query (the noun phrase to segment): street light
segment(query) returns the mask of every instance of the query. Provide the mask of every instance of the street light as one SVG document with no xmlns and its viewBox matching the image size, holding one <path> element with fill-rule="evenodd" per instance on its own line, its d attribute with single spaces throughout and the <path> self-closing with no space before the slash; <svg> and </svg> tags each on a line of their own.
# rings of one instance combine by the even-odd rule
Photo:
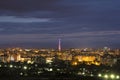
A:
<svg viewBox="0 0 120 80">
<path fill-rule="evenodd" d="M 119 79 L 120 77 L 118 74 L 116 77 L 116 79 Z"/>
<path fill-rule="evenodd" d="M 115 77 L 114 73 L 113 75 L 112 73 L 110 76 L 111 79 L 114 79 Z"/>
<path fill-rule="evenodd" d="M 104 74 L 104 78 L 108 79 L 108 75 L 106 74 L 105 76 Z"/>
<path fill-rule="evenodd" d="M 98 74 L 98 77 L 102 77 L 102 74 Z"/>
</svg>

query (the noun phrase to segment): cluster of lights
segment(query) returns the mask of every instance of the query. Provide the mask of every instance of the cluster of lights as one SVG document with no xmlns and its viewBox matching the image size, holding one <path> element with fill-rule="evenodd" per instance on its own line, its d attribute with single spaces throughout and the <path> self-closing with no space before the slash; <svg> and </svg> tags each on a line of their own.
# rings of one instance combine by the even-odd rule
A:
<svg viewBox="0 0 120 80">
<path fill-rule="evenodd" d="M 107 74 L 101 75 L 103 74 L 98 74 L 98 77 L 102 77 L 106 79 L 120 79 L 120 76 L 119 75 L 111 74 Z"/>
<path fill-rule="evenodd" d="M 46 71 L 50 71 L 50 72 L 54 70 L 51 68 L 45 68 Z"/>
</svg>

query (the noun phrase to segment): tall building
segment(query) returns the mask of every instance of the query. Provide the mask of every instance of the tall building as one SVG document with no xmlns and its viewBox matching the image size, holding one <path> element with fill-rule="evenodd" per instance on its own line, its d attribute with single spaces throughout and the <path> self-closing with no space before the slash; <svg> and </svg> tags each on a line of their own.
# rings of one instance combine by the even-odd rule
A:
<svg viewBox="0 0 120 80">
<path fill-rule="evenodd" d="M 59 53 L 61 50 L 61 39 L 59 39 L 58 47 Z"/>
</svg>

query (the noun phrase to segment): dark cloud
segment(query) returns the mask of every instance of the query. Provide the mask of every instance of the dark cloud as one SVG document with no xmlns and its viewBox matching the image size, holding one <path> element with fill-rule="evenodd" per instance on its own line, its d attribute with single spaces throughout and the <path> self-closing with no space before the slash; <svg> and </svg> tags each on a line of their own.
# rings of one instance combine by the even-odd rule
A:
<svg viewBox="0 0 120 80">
<path fill-rule="evenodd" d="M 49 10 L 55 7 L 55 3 L 59 1 L 60 0 L 0 0 L 0 9 L 12 11 L 21 12 L 27 11 L 38 10 Z"/>
<path fill-rule="evenodd" d="M 1 0 L 0 3 L 0 8 L 1 12 L 0 14 L 3 15 L 14 15 L 23 17 L 24 16 L 42 17 L 44 16 L 45 17 L 57 17 L 61 18 L 60 17 L 64 18 L 65 17 L 74 16 L 75 14 L 79 15 L 77 14 L 84 14 L 86 6 L 82 5 L 81 4 L 76 6 L 77 5 L 72 5 L 70 2 L 70 5 L 66 5 L 69 4 L 69 1 L 67 0 L 64 2 L 63 1 L 65 0 L 41 0 L 43 1 L 39 0 L 16 0 L 18 1 L 14 0 Z M 76 10 L 77 9 L 79 10 Z M 79 11 L 80 10 L 82 11 Z"/>
<path fill-rule="evenodd" d="M 120 4 L 119 6 L 120 1 L 116 0 L 112 1 L 112 0 L 65 0 L 0 0 L 0 31 L 1 45 L 5 44 L 6 45 L 10 43 L 11 44 L 15 42 L 16 43 L 12 45 L 17 45 L 23 44 L 27 46 L 33 45 L 33 43 L 35 47 L 37 43 L 41 44 L 43 46 L 51 46 L 52 48 L 51 42 L 53 45 L 56 40 L 60 37 L 63 39 L 64 47 L 89 47 L 91 46 L 96 47 L 96 46 L 100 47 L 105 45 L 114 47 L 118 47 L 118 44 L 120 44 L 119 39 L 120 41 L 119 35 L 120 27 Z"/>
</svg>

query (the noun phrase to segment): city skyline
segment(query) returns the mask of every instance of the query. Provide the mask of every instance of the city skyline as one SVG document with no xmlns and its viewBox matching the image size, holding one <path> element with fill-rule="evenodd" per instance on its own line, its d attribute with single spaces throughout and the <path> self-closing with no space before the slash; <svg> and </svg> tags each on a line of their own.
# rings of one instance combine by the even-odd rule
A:
<svg viewBox="0 0 120 80">
<path fill-rule="evenodd" d="M 59 38 L 63 40 L 61 44 L 62 48 L 79 48 L 84 47 L 82 48 L 88 47 L 99 48 L 106 46 L 112 48 L 120 48 L 120 36 L 119 38 L 120 32 L 120 4 L 119 6 L 120 1 L 104 0 L 97 1 L 95 0 L 41 0 L 12 0 L 1 0 L 0 3 L 0 48 L 5 47 L 30 47 L 45 48 L 57 48 L 58 46 L 58 42 Z"/>
</svg>

